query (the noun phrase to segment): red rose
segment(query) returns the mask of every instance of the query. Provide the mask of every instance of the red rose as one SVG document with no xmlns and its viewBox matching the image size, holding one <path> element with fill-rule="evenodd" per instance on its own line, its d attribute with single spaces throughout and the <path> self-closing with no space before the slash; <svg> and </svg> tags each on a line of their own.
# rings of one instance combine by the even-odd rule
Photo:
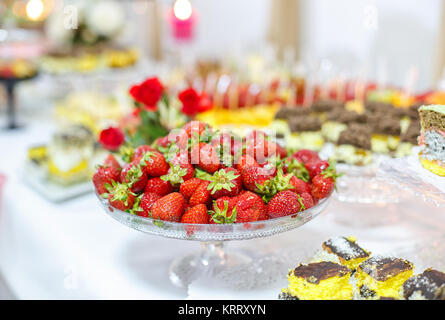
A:
<svg viewBox="0 0 445 320">
<path fill-rule="evenodd" d="M 163 86 L 157 77 L 147 79 L 143 82 L 141 84 L 132 86 L 129 91 L 130 95 L 138 102 L 143 104 L 148 110 L 152 111 L 156 110 L 156 106 L 162 96 L 163 92 Z"/>
<path fill-rule="evenodd" d="M 113 127 L 109 127 L 109 128 L 102 130 L 100 134 L 99 141 L 105 149 L 112 151 L 116 151 L 122 144 L 124 141 L 124 135 L 120 129 L 118 128 Z"/>
<path fill-rule="evenodd" d="M 192 88 L 188 88 L 179 93 L 178 97 L 179 99 L 182 103 L 182 112 L 188 116 L 192 116 L 197 115 L 195 114 L 199 112 L 200 104 L 200 97 L 196 91 Z"/>
<path fill-rule="evenodd" d="M 204 112 L 209 110 L 213 108 L 213 102 L 212 100 L 206 92 L 202 92 L 204 93 L 201 93 L 201 96 L 199 104 L 199 108 L 198 112 Z"/>
</svg>

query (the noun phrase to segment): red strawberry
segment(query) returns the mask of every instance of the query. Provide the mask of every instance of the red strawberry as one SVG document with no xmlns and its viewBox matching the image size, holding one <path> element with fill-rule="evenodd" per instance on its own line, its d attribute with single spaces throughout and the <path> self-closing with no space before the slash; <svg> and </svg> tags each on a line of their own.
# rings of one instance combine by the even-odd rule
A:
<svg viewBox="0 0 445 320">
<path fill-rule="evenodd" d="M 287 150 L 279 144 L 277 142 L 276 145 L 276 150 L 277 156 L 281 159 L 285 158 L 287 155 Z"/>
<path fill-rule="evenodd" d="M 202 224 L 208 224 L 209 222 L 209 216 L 207 212 L 207 208 L 206 205 L 202 204 L 198 204 L 198 205 L 192 207 L 185 212 L 181 219 L 181 223 Z"/>
<path fill-rule="evenodd" d="M 248 155 L 244 155 L 240 157 L 239 156 L 236 167 L 238 171 L 242 173 L 243 171 L 249 167 L 259 166 L 259 165 L 256 160 L 252 157 Z"/>
<path fill-rule="evenodd" d="M 132 192 L 136 193 L 140 193 L 144 190 L 148 180 L 147 176 L 145 172 L 139 164 L 138 162 L 132 162 L 125 166 L 121 173 L 121 182 L 128 184 Z"/>
<path fill-rule="evenodd" d="M 139 159 L 142 158 L 143 155 L 148 152 L 154 152 L 157 150 L 152 147 L 148 145 L 141 145 L 135 149 L 131 159 L 131 161 L 134 161 Z"/>
<path fill-rule="evenodd" d="M 317 152 L 310 150 L 303 149 L 293 154 L 292 157 L 299 160 L 304 163 L 305 163 L 311 160 L 320 160 L 319 156 L 318 156 Z"/>
<path fill-rule="evenodd" d="M 260 196 L 252 192 L 248 191 L 242 194 L 241 194 L 236 197 L 235 207 L 236 211 L 236 222 L 239 223 L 247 222 L 251 222 L 258 221 L 259 217 L 263 216 L 266 210 L 266 206 Z"/>
<path fill-rule="evenodd" d="M 232 198 L 226 196 L 218 199 L 214 201 L 213 206 L 213 211 L 210 211 L 211 216 L 210 221 L 211 224 L 216 224 L 235 223 L 237 214 L 234 209 L 236 202 L 236 197 Z"/>
<path fill-rule="evenodd" d="M 154 152 L 149 151 L 144 154 L 141 159 L 140 162 L 149 177 L 159 177 L 163 175 L 167 174 L 170 167 L 162 154 L 156 151 Z"/>
<path fill-rule="evenodd" d="M 242 174 L 242 180 L 245 188 L 249 190 L 254 192 L 258 191 L 259 186 L 262 186 L 266 182 L 273 178 L 273 174 L 271 174 L 271 171 L 265 168 L 254 166 L 256 167 L 249 167 L 244 170 Z"/>
<path fill-rule="evenodd" d="M 168 136 L 163 136 L 165 137 L 161 137 L 157 139 L 156 138 L 155 145 L 156 145 L 160 147 L 166 148 L 169 144 Z"/>
<path fill-rule="evenodd" d="M 237 169 L 231 168 L 223 168 L 213 174 L 210 181 L 208 188 L 213 199 L 217 199 L 221 197 L 226 196 L 232 197 L 237 195 L 241 191 L 242 187 L 242 180 L 241 175 Z"/>
<path fill-rule="evenodd" d="M 308 183 L 294 176 L 292 176 L 290 180 L 290 184 L 295 188 L 289 190 L 296 192 L 296 193 L 301 195 L 303 193 L 310 193 L 311 191 L 311 185 Z"/>
<path fill-rule="evenodd" d="M 161 195 L 159 196 L 163 196 L 173 191 L 173 188 L 169 181 L 165 181 L 158 177 L 156 177 L 148 180 L 145 188 L 145 193 L 155 193 Z"/>
<path fill-rule="evenodd" d="M 314 201 L 310 193 L 305 192 L 305 193 L 300 194 L 300 195 L 303 205 L 302 209 L 305 210 L 306 210 L 314 206 Z"/>
<path fill-rule="evenodd" d="M 165 181 L 169 181 L 173 186 L 177 186 L 194 177 L 194 167 L 190 164 L 181 164 L 183 165 L 179 165 L 171 166 L 167 174 L 162 176 L 161 175 L 161 179 Z"/>
<path fill-rule="evenodd" d="M 288 173 L 292 173 L 298 178 L 306 182 L 310 180 L 309 173 L 307 169 L 305 167 L 304 163 L 297 159 L 295 158 L 289 157 L 283 161 L 283 166 L 284 172 Z"/>
<path fill-rule="evenodd" d="M 190 159 L 189 154 L 187 151 L 183 150 L 179 152 L 170 160 L 170 163 L 173 165 L 179 165 L 190 164 Z"/>
<path fill-rule="evenodd" d="M 107 188 L 106 188 L 105 184 L 111 185 L 113 181 L 118 182 L 120 182 L 120 170 L 116 169 L 115 167 L 109 166 L 99 166 L 97 170 L 94 174 L 92 180 L 98 194 L 102 195 L 108 192 Z"/>
<path fill-rule="evenodd" d="M 151 213 L 152 206 L 153 206 L 155 202 L 162 198 L 163 197 L 155 193 L 144 193 L 140 201 L 140 206 L 142 210 L 143 211 L 138 214 L 141 216 L 146 217 L 150 217 Z"/>
<path fill-rule="evenodd" d="M 201 184 L 202 180 L 198 178 L 193 178 L 189 180 L 188 180 L 181 184 L 179 188 L 179 192 L 187 199 L 191 197 L 200 184 Z"/>
<path fill-rule="evenodd" d="M 122 168 L 117 160 L 114 156 L 113 154 L 109 154 L 105 160 L 104 162 L 104 166 L 109 166 L 114 167 L 120 171 Z"/>
<path fill-rule="evenodd" d="M 308 170 L 310 178 L 311 179 L 322 172 L 323 171 L 327 168 L 329 167 L 329 162 L 321 160 L 311 160 L 305 163 L 305 168 Z"/>
<path fill-rule="evenodd" d="M 289 190 L 283 191 L 278 193 L 271 199 L 267 205 L 267 215 L 272 218 L 276 218 L 281 217 L 300 212 L 302 208 L 302 201 L 299 195 Z"/>
<path fill-rule="evenodd" d="M 193 145 L 191 153 L 191 158 L 192 164 L 196 164 L 200 168 L 209 173 L 213 173 L 220 168 L 220 164 L 219 157 L 217 153 L 215 148 L 210 145 L 206 143 L 200 143 L 197 145 Z"/>
<path fill-rule="evenodd" d="M 211 183 L 208 181 L 202 181 L 196 189 L 192 196 L 190 197 L 189 204 L 193 206 L 199 204 L 209 204 L 210 200 L 210 192 L 208 189 L 208 185 Z"/>
<path fill-rule="evenodd" d="M 111 206 L 119 210 L 123 211 L 131 209 L 133 207 L 135 200 L 135 195 L 131 191 L 127 184 L 120 183 L 116 183 L 114 181 L 109 189 L 109 194 L 108 199 Z"/>
<path fill-rule="evenodd" d="M 211 130 L 210 126 L 207 123 L 199 121 L 190 121 L 183 126 L 183 130 L 186 132 L 188 137 L 191 138 L 194 136 L 192 135 L 196 135 L 200 136 L 206 129 Z"/>
<path fill-rule="evenodd" d="M 335 177 L 321 173 L 313 178 L 312 181 L 312 189 L 311 193 L 314 198 L 318 199 L 322 199 L 328 197 L 331 193 L 335 187 Z"/>
<path fill-rule="evenodd" d="M 184 197 L 179 193 L 175 192 L 164 196 L 153 204 L 152 209 L 152 215 L 153 219 L 158 219 L 167 221 L 178 222 L 181 220 L 181 217 L 184 212 L 185 204 L 186 203 Z"/>
</svg>

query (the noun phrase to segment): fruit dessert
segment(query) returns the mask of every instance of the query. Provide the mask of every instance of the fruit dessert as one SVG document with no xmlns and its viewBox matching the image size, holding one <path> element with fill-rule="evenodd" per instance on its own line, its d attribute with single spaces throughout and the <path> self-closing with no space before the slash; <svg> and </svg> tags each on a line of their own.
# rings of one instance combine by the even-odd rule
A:
<svg viewBox="0 0 445 320">
<path fill-rule="evenodd" d="M 335 109 L 330 112 L 327 116 L 326 122 L 323 123 L 322 130 L 323 137 L 328 141 L 336 143 L 341 133 L 348 128 L 349 125 L 357 123 L 366 123 L 366 116 L 353 111 L 342 110 L 340 109 Z"/>
<path fill-rule="evenodd" d="M 422 165 L 426 169 L 437 175 L 444 177 L 445 175 L 445 106 L 441 105 L 431 105 L 429 106 L 423 106 L 419 108 L 419 112 L 421 121 L 421 134 L 419 140 L 419 144 L 421 147 L 421 151 L 419 154 L 419 158 Z"/>
<path fill-rule="evenodd" d="M 399 290 L 405 281 L 412 276 L 414 267 L 412 263 L 404 259 L 388 257 L 373 257 L 360 264 L 354 276 L 356 281 L 356 285 L 360 292 L 360 295 L 364 298 L 388 297 L 399 298 Z"/>
<path fill-rule="evenodd" d="M 313 259 L 315 261 L 330 261 L 334 262 L 339 263 L 347 267 L 353 271 L 365 260 L 369 258 L 370 254 L 369 252 L 359 246 L 356 242 L 356 237 L 335 237 L 325 241 L 322 245 L 322 250 L 316 253 Z"/>
<path fill-rule="evenodd" d="M 332 159 L 340 163 L 346 163 L 351 165 L 364 166 L 372 163 L 373 159 L 373 155 L 371 151 L 371 131 L 368 126 L 359 124 L 351 124 L 347 129 L 341 132 L 336 144 Z"/>
<path fill-rule="evenodd" d="M 289 272 L 288 277 L 289 284 L 286 289 L 282 289 L 282 293 L 279 295 L 279 299 L 290 300 L 351 300 L 353 297 L 353 287 L 350 281 L 352 271 L 347 267 L 340 264 L 328 261 L 321 261 L 308 264 L 302 264 Z"/>
<path fill-rule="evenodd" d="M 414 276 L 408 279 L 403 285 L 401 292 L 402 297 L 406 299 L 413 300 L 445 300 L 445 273 L 429 268 L 422 273 Z"/>
<path fill-rule="evenodd" d="M 286 137 L 286 143 L 289 148 L 300 149 L 309 149 L 317 151 L 321 150 L 324 144 L 324 139 L 321 132 L 321 122 L 318 118 L 309 116 L 303 116 L 299 117 L 295 117 L 288 120 L 289 129 L 291 133 Z"/>
<path fill-rule="evenodd" d="M 129 213 L 158 220 L 174 222 L 205 224 L 245 223 L 297 214 L 312 207 L 333 192 L 337 175 L 333 165 L 326 161 L 321 160 L 316 152 L 308 150 L 301 150 L 289 155 L 285 149 L 261 131 L 255 130 L 242 139 L 231 132 L 215 130 L 203 122 L 193 121 L 186 124 L 182 129 L 172 130 L 167 136 L 160 138 L 152 145 L 142 145 L 135 148 L 125 144 L 121 149 L 122 163 L 111 153 L 103 165 L 99 166 L 93 177 L 93 182 L 98 194 L 109 202 L 110 206 Z"/>
<path fill-rule="evenodd" d="M 5 60 L 1 59 L 0 62 L 0 78 L 13 79 L 21 79 L 30 78 L 37 74 L 37 69 L 35 65 L 31 62 L 23 59 Z"/>
</svg>

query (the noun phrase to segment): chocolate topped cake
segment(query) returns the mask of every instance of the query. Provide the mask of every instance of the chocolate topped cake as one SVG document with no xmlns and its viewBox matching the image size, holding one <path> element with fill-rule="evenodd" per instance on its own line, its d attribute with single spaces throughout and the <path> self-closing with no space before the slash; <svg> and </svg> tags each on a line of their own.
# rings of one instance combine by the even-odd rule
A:
<svg viewBox="0 0 445 320">
<path fill-rule="evenodd" d="M 341 133 L 337 142 L 338 146 L 344 144 L 349 145 L 366 150 L 371 150 L 371 132 L 370 128 L 364 125 L 353 124 Z"/>
<path fill-rule="evenodd" d="M 323 250 L 329 253 L 337 256 L 341 264 L 346 266 L 352 270 L 355 270 L 358 265 L 368 258 L 370 254 L 356 243 L 356 239 L 352 237 L 336 237 L 325 241 L 322 245 Z"/>
<path fill-rule="evenodd" d="M 385 258 L 379 258 L 373 257 L 364 262 L 359 266 L 360 270 L 366 273 L 374 279 L 380 281 L 385 281 L 399 274 L 413 269 L 413 265 L 409 261 L 398 258 L 393 258 L 389 257 Z"/>
<path fill-rule="evenodd" d="M 366 123 L 367 121 L 367 115 L 365 114 L 360 114 L 356 112 L 352 111 L 343 110 L 339 109 L 335 109 L 330 112 L 327 117 L 328 121 L 338 122 L 346 124 L 355 123 Z"/>
<path fill-rule="evenodd" d="M 309 265 L 301 265 L 292 271 L 294 276 L 301 278 L 305 280 L 310 283 L 319 284 L 323 280 L 337 276 L 342 277 L 351 272 L 347 267 L 331 262 L 322 261 L 322 262 L 307 264 Z"/>
<path fill-rule="evenodd" d="M 417 300 L 421 299 L 432 300 L 445 300 L 445 273 L 432 269 L 427 269 L 421 274 L 412 277 L 405 282 L 402 289 L 403 298 L 408 299 Z"/>
<path fill-rule="evenodd" d="M 315 131 L 320 131 L 321 129 L 321 122 L 318 118 L 307 116 L 301 116 L 301 117 L 289 119 L 289 127 L 291 132 L 296 132 Z"/>
<path fill-rule="evenodd" d="M 299 106 L 295 107 L 284 107 L 280 108 L 280 109 L 275 116 L 276 119 L 290 119 L 306 115 L 309 115 L 310 111 L 311 111 L 310 108 Z"/>
<path fill-rule="evenodd" d="M 372 126 L 373 130 L 374 133 L 387 135 L 398 136 L 402 133 L 401 132 L 400 121 L 396 119 L 390 118 L 380 118 L 379 120 L 374 122 Z"/>
<path fill-rule="evenodd" d="M 321 100 L 314 102 L 311 107 L 312 111 L 317 112 L 329 112 L 333 110 L 340 109 L 340 110 L 344 109 L 344 103 L 334 100 Z"/>
<path fill-rule="evenodd" d="M 421 130 L 420 122 L 418 121 L 412 121 L 408 127 L 408 128 L 405 133 L 401 136 L 401 142 L 406 142 L 410 143 L 414 145 L 417 145 L 417 140 L 420 134 L 420 128 Z"/>
</svg>

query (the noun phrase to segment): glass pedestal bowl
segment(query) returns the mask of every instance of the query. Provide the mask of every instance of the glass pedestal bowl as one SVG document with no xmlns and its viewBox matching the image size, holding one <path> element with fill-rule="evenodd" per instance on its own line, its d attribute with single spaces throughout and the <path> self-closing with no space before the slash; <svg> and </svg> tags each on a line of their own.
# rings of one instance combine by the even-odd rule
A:
<svg viewBox="0 0 445 320">
<path fill-rule="evenodd" d="M 316 206 L 301 212 L 283 217 L 263 221 L 229 224 L 188 224 L 163 221 L 139 216 L 118 210 L 110 206 L 107 200 L 96 194 L 105 210 L 112 218 L 129 227 L 145 233 L 175 239 L 201 241 L 201 251 L 194 254 L 178 257 L 172 262 L 169 268 L 169 277 L 174 285 L 186 288 L 193 281 L 203 275 L 213 277 L 232 268 L 239 268 L 255 259 L 244 252 L 225 252 L 224 243 L 231 240 L 246 240 L 271 236 L 298 228 L 320 215 L 326 208 L 333 193 L 326 198 L 321 200 Z M 276 273 L 278 270 L 270 270 Z"/>
</svg>

